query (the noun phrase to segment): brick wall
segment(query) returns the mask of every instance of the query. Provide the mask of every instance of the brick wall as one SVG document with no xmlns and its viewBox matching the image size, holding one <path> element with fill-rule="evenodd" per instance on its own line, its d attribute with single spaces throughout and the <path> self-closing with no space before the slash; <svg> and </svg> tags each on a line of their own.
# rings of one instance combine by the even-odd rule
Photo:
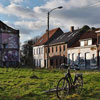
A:
<svg viewBox="0 0 100 100">
<path fill-rule="evenodd" d="M 49 52 L 50 50 L 49 55 L 49 68 L 58 68 L 61 64 L 62 63 L 67 63 L 67 44 L 62 43 L 64 44 L 50 45 L 49 48 Z M 45 60 L 47 60 L 47 53 L 46 50 L 47 52 L 47 47 L 45 47 Z"/>
</svg>

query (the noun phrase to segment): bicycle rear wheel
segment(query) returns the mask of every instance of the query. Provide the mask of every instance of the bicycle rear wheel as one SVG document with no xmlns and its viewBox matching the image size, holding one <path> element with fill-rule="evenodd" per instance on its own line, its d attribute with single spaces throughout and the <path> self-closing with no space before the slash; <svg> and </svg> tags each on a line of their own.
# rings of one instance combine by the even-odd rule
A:
<svg viewBox="0 0 100 100">
<path fill-rule="evenodd" d="M 75 92 L 79 94 L 81 93 L 83 86 L 83 77 L 77 77 L 77 78 L 74 85 L 75 85 Z"/>
<path fill-rule="evenodd" d="M 69 92 L 69 84 L 65 77 L 63 78 L 62 78 L 58 81 L 56 94 L 58 95 L 56 96 L 60 99 L 58 100 L 66 100 L 66 98 Z"/>
</svg>

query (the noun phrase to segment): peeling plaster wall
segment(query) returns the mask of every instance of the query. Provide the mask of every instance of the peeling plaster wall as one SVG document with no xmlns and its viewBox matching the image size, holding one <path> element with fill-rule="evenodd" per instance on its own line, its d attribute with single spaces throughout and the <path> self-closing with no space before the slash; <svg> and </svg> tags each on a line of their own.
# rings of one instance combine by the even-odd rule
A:
<svg viewBox="0 0 100 100">
<path fill-rule="evenodd" d="M 79 54 L 80 52 L 81 56 L 80 58 L 84 60 L 83 61 L 79 66 L 82 68 L 80 69 L 85 69 L 87 67 L 87 69 L 90 68 L 94 67 L 94 64 L 92 63 L 93 53 L 96 60 L 96 62 L 97 64 L 97 47 L 94 45 L 91 46 L 81 47 L 72 48 L 68 48 L 68 54 L 70 54 L 70 63 L 72 64 L 73 63 L 72 54 L 76 55 L 74 57 L 74 62 L 75 64 L 79 64 L 78 54 Z M 90 66 L 88 66 L 86 65 L 85 60 L 87 60 L 85 59 L 90 60 Z M 86 54 L 88 54 L 87 58 L 86 58 Z M 96 68 L 96 64 L 95 65 Z M 67 57 L 68 57 L 68 56 L 67 55 Z M 68 59 L 69 61 L 69 58 Z M 68 62 L 68 61 L 67 60 L 67 62 Z"/>
</svg>

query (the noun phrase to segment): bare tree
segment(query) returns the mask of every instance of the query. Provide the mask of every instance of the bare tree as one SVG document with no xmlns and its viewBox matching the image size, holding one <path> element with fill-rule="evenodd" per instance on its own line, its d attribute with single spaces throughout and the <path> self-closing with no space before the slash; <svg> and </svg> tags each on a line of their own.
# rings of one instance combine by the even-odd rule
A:
<svg viewBox="0 0 100 100">
<path fill-rule="evenodd" d="M 25 41 L 23 45 L 22 44 L 21 53 L 21 64 L 25 65 L 25 66 L 29 65 L 27 66 L 33 66 L 33 46 L 37 41 L 37 40 L 41 37 L 37 36 L 32 39 Z"/>
</svg>

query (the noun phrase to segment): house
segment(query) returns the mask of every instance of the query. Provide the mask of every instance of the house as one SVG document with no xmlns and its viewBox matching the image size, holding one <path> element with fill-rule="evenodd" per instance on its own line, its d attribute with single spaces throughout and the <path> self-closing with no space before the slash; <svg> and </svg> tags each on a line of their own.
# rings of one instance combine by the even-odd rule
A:
<svg viewBox="0 0 100 100">
<path fill-rule="evenodd" d="M 100 70 L 100 29 L 96 31 L 97 35 L 97 61 L 98 63 L 97 64 L 99 67 Z"/>
<path fill-rule="evenodd" d="M 74 30 L 74 26 L 71 26 L 70 30 L 71 31 L 64 33 L 58 37 L 54 39 L 54 40 L 50 42 L 49 47 L 50 52 L 49 53 L 49 62 L 48 66 L 51 68 L 59 68 L 62 63 L 67 63 L 67 57 L 68 47 L 73 43 L 75 42 L 73 41 L 70 42 L 71 39 L 76 36 L 77 38 L 78 33 L 79 35 L 80 29 Z M 44 49 L 45 53 L 45 54 L 44 58 L 46 62 L 47 60 L 47 48 L 48 48 L 45 44 L 45 51 Z"/>
<path fill-rule="evenodd" d="M 90 29 L 86 32 L 85 32 L 79 36 L 78 40 L 77 40 L 68 48 L 67 55 L 68 53 L 67 57 L 67 59 L 68 57 L 67 62 L 72 65 L 77 64 L 78 64 L 81 69 L 93 69 L 97 68 L 97 62 L 98 64 L 97 55 L 97 51 L 99 50 L 99 46 L 97 49 L 97 36 L 96 32 L 99 28 L 95 29 Z"/>
<path fill-rule="evenodd" d="M 45 48 L 44 50 L 45 46 L 46 44 L 47 46 L 48 40 L 48 33 L 47 31 L 44 35 L 43 33 L 43 37 L 42 35 L 38 41 L 37 41 L 33 47 L 33 54 L 34 64 L 36 67 L 37 68 L 42 68 L 47 66 L 47 62 L 48 61 L 44 60 L 45 52 Z M 55 28 L 57 29 L 53 29 L 49 31 L 49 42 L 53 41 L 55 39 L 62 34 L 63 34 L 63 31 L 59 28 Z"/>
<path fill-rule="evenodd" d="M 20 39 L 19 34 L 19 30 L 16 30 L 10 27 L 1 21 L 0 22 L 0 64 L 1 66 L 5 65 L 5 64 L 10 66 L 13 65 L 18 65 L 19 61 L 20 61 L 19 48 L 20 48 L 19 43 L 19 37 Z"/>
</svg>

